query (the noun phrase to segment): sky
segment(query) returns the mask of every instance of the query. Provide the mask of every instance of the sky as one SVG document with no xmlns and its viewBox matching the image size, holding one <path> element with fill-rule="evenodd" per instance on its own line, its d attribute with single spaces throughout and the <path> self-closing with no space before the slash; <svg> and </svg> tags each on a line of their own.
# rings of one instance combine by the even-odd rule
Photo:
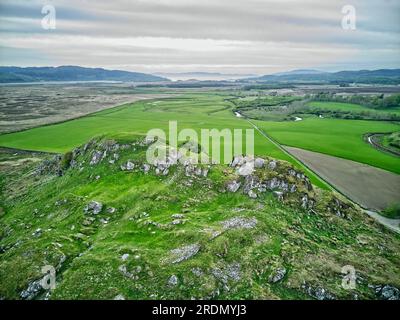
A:
<svg viewBox="0 0 400 320">
<path fill-rule="evenodd" d="M 152 73 L 189 72 L 193 71 L 244 74 L 267 74 L 295 69 L 316 69 L 329 71 L 388 68 L 400 68 L 400 0 L 230 0 L 25 0 L 0 0 L 0 65 L 29 66 L 45 66 L 76 65 Z M 341 11 L 346 4 L 355 9 L 355 29 L 344 29 L 341 24 L 345 14 Z M 45 5 L 51 5 L 55 10 L 55 29 L 49 27 L 47 11 L 41 13 Z"/>
</svg>

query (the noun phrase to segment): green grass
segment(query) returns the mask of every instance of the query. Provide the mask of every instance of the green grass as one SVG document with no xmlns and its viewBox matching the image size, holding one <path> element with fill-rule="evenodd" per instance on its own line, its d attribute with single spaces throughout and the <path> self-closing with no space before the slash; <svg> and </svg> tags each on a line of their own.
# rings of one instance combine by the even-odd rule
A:
<svg viewBox="0 0 400 320">
<path fill-rule="evenodd" d="M 313 151 L 348 159 L 367 164 L 400 174 L 400 158 L 378 151 L 363 140 L 363 134 L 371 132 L 388 132 L 399 131 L 400 124 L 376 121 L 329 119 L 309 118 L 302 121 L 294 122 L 273 122 L 255 121 L 256 124 L 280 143 L 284 145 L 301 148 Z"/>
<path fill-rule="evenodd" d="M 307 105 L 310 110 L 315 111 L 328 112 L 326 111 L 340 112 L 361 113 L 368 113 L 377 115 L 382 114 L 392 113 L 393 114 L 400 115 L 400 108 L 375 109 L 366 107 L 358 104 L 349 103 L 333 102 L 313 101 L 307 104 Z"/>
</svg>

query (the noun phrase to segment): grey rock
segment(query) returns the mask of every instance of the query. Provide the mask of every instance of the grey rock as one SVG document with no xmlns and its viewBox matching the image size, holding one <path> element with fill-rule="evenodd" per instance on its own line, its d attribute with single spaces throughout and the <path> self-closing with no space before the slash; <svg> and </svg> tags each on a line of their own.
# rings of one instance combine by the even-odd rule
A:
<svg viewBox="0 0 400 320">
<path fill-rule="evenodd" d="M 95 201 L 91 201 L 85 206 L 84 211 L 85 213 L 98 214 L 102 211 L 103 205 L 101 202 Z"/>
<path fill-rule="evenodd" d="M 274 161 L 270 161 L 268 164 L 268 169 L 273 170 L 275 170 L 277 166 L 277 162 L 273 160 Z"/>
<path fill-rule="evenodd" d="M 116 212 L 116 209 L 114 207 L 110 207 L 108 208 L 107 209 L 107 213 L 112 214 Z"/>
<path fill-rule="evenodd" d="M 228 280 L 232 280 L 236 282 L 240 280 L 241 276 L 240 271 L 241 267 L 239 263 L 235 262 L 223 268 L 214 268 L 211 270 L 211 274 L 218 280 L 222 282 L 225 286 L 228 282 Z"/>
<path fill-rule="evenodd" d="M 196 243 L 195 244 L 184 246 L 170 251 L 170 259 L 167 259 L 173 264 L 178 263 L 188 259 L 192 257 L 198 253 L 200 249 L 200 245 Z"/>
<path fill-rule="evenodd" d="M 90 165 L 95 165 L 99 163 L 102 160 L 103 154 L 101 151 L 94 150 L 96 151 L 93 151 L 92 156 L 90 163 Z"/>
<path fill-rule="evenodd" d="M 181 219 L 185 218 L 184 214 L 173 214 L 171 217 L 174 219 Z"/>
<path fill-rule="evenodd" d="M 276 178 L 272 178 L 271 180 L 267 181 L 266 182 L 266 187 L 270 190 L 277 189 L 280 185 L 280 180 Z"/>
<path fill-rule="evenodd" d="M 234 181 L 229 182 L 227 185 L 227 190 L 234 193 L 235 192 L 238 190 L 241 185 L 241 182 L 238 182 L 234 180 Z"/>
<path fill-rule="evenodd" d="M 142 169 L 144 173 L 148 173 L 149 172 L 151 167 L 150 166 L 150 165 L 145 163 L 145 165 L 144 163 Z"/>
<path fill-rule="evenodd" d="M 185 222 L 183 220 L 179 219 L 174 219 L 171 223 L 173 225 L 177 225 L 182 224 Z"/>
<path fill-rule="evenodd" d="M 121 260 L 124 261 L 125 261 L 129 258 L 129 254 L 125 253 L 127 254 L 123 254 L 121 257 Z"/>
<path fill-rule="evenodd" d="M 279 191 L 274 191 L 273 194 L 279 201 L 283 201 L 283 196 L 284 196 L 283 192 Z"/>
<path fill-rule="evenodd" d="M 125 298 L 122 294 L 118 294 L 118 295 L 114 297 L 114 300 L 125 300 Z"/>
<path fill-rule="evenodd" d="M 249 197 L 254 199 L 257 198 L 257 194 L 252 190 L 251 189 L 248 193 L 248 195 Z"/>
<path fill-rule="evenodd" d="M 239 155 L 237 156 L 235 156 L 232 161 L 230 165 L 231 167 L 235 167 L 243 165 L 245 161 L 243 156 Z"/>
<path fill-rule="evenodd" d="M 308 196 L 306 193 L 301 199 L 301 201 L 302 205 L 301 203 L 302 208 L 306 209 L 308 208 L 309 198 L 308 200 Z"/>
<path fill-rule="evenodd" d="M 325 289 L 321 287 L 314 288 L 306 284 L 303 284 L 302 288 L 304 289 L 307 294 L 314 298 L 318 300 L 333 300 L 336 298 L 331 294 Z"/>
<path fill-rule="evenodd" d="M 31 300 L 37 296 L 43 289 L 41 282 L 42 279 L 41 279 L 33 281 L 29 284 L 27 289 L 22 291 L 19 296 L 23 299 L 27 300 Z"/>
<path fill-rule="evenodd" d="M 130 161 L 129 160 L 126 164 L 126 170 L 130 171 L 134 169 L 135 168 L 135 164 Z"/>
<path fill-rule="evenodd" d="M 238 174 L 242 176 L 246 176 L 251 175 L 254 171 L 254 162 L 252 161 L 248 162 L 247 162 L 240 166 L 238 170 L 237 171 Z"/>
<path fill-rule="evenodd" d="M 265 160 L 261 158 L 256 158 L 254 162 L 255 169 L 256 168 L 262 168 L 264 166 L 265 162 Z"/>
<path fill-rule="evenodd" d="M 176 286 L 178 283 L 178 277 L 176 275 L 172 275 L 168 280 L 168 285 L 171 286 Z"/>
<path fill-rule="evenodd" d="M 388 285 L 384 285 L 382 286 L 377 286 L 375 292 L 376 290 L 377 295 L 380 299 L 387 300 L 400 300 L 400 291 L 398 288 Z"/>
<path fill-rule="evenodd" d="M 286 270 L 284 267 L 280 267 L 271 274 L 269 278 L 269 282 L 274 283 L 281 281 L 285 276 L 287 271 Z"/>
<path fill-rule="evenodd" d="M 255 227 L 257 223 L 257 219 L 255 218 L 234 217 L 234 218 L 229 219 L 221 222 L 224 230 L 235 229 L 251 229 Z"/>
<path fill-rule="evenodd" d="M 32 234 L 33 237 L 40 237 L 42 233 L 42 230 L 43 229 L 39 228 L 35 230 Z"/>
</svg>

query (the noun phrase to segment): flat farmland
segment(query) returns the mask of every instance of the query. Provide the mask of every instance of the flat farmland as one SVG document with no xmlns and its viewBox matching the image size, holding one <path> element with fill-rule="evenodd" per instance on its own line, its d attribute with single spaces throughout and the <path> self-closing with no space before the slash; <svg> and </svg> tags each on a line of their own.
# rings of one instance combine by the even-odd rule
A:
<svg viewBox="0 0 400 320">
<path fill-rule="evenodd" d="M 326 154 L 367 164 L 400 174 L 400 158 L 392 155 L 386 154 L 374 148 L 363 140 L 363 135 L 370 132 L 391 132 L 400 130 L 400 125 L 397 123 L 377 121 L 353 120 L 309 118 L 302 121 L 290 122 L 254 121 L 258 126 L 281 144 L 289 146 Z"/>
<path fill-rule="evenodd" d="M 287 150 L 316 172 L 337 189 L 355 202 L 366 208 L 374 210 L 382 210 L 398 202 L 400 191 L 400 175 L 396 174 L 377 168 L 368 165 L 323 154 L 292 147 L 286 147 Z"/>
</svg>

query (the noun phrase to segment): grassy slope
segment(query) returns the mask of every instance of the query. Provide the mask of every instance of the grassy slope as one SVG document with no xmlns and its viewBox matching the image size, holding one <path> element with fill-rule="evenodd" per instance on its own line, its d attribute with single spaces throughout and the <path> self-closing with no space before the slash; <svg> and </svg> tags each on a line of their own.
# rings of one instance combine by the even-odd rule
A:
<svg viewBox="0 0 400 320">
<path fill-rule="evenodd" d="M 130 150 L 121 154 L 120 162 L 110 166 L 107 161 L 93 167 L 88 166 L 82 171 L 70 168 L 63 177 L 36 177 L 29 174 L 37 164 L 28 163 L 18 166 L 10 164 L 2 166 L 1 180 L 4 184 L 1 207 L 5 210 L 1 217 L 1 247 L 13 246 L 0 255 L 0 297 L 17 298 L 20 291 L 26 288 L 29 282 L 40 276 L 40 268 L 45 264 L 56 265 L 63 255 L 66 259 L 58 273 L 58 285 L 51 297 L 57 299 L 111 299 L 120 294 L 132 299 L 201 298 L 214 296 L 219 299 L 277 299 L 310 299 L 302 287 L 304 283 L 315 288 L 324 288 L 339 298 L 375 298 L 374 292 L 367 284 L 389 283 L 399 287 L 398 267 L 399 263 L 399 236 L 391 233 L 355 211 L 349 220 L 323 211 L 317 214 L 290 208 L 280 203 L 267 193 L 255 200 L 241 194 L 221 193 L 218 186 L 227 178 L 225 169 L 212 168 L 208 179 L 199 180 L 190 188 L 181 183 L 186 179 L 174 169 L 168 176 L 161 177 L 150 174 L 122 172 L 118 166 L 128 159 L 135 160 L 144 158 L 142 151 L 134 153 Z M 258 219 L 255 229 L 231 230 L 210 241 L 210 228 L 221 229 L 221 221 L 237 216 Z M 189 260 L 176 264 L 161 263 L 170 250 L 194 243 L 201 243 L 201 251 Z M 115 214 L 100 213 L 92 224 L 85 225 L 86 216 L 82 209 L 92 198 L 118 209 Z M 341 266 L 352 264 L 362 278 L 353 292 L 341 288 Z M 212 275 L 212 269 L 223 270 L 235 263 L 240 263 L 240 280 L 236 281 L 228 277 L 226 285 Z M 172 221 L 171 214 L 185 213 L 186 223 L 165 229 L 146 223 L 152 221 L 167 224 Z M 289 271 L 281 283 L 272 284 L 267 280 L 276 268 L 283 266 Z M 123 264 L 138 277 L 134 280 L 125 277 L 118 269 Z M 166 284 L 171 275 L 176 275 L 180 281 L 176 287 Z M 31 235 L 38 227 L 44 231 L 38 238 Z M 193 275 L 192 268 L 201 268 L 202 276 Z M 120 258 L 125 252 L 130 255 L 124 263 Z M 100 218 L 110 218 L 108 225 L 101 223 Z M 86 165 L 90 158 L 90 152 L 86 157 Z M 93 178 L 99 174 L 99 181 Z M 67 203 L 57 201 L 66 199 Z"/>
<path fill-rule="evenodd" d="M 370 132 L 390 132 L 399 130 L 400 125 L 392 123 L 373 121 L 310 118 L 302 121 L 292 122 L 273 122 L 255 121 L 259 127 L 263 129 L 280 143 L 285 145 L 302 148 L 364 163 L 397 173 L 400 173 L 400 158 L 382 153 L 363 141 L 363 134 Z"/>
</svg>

